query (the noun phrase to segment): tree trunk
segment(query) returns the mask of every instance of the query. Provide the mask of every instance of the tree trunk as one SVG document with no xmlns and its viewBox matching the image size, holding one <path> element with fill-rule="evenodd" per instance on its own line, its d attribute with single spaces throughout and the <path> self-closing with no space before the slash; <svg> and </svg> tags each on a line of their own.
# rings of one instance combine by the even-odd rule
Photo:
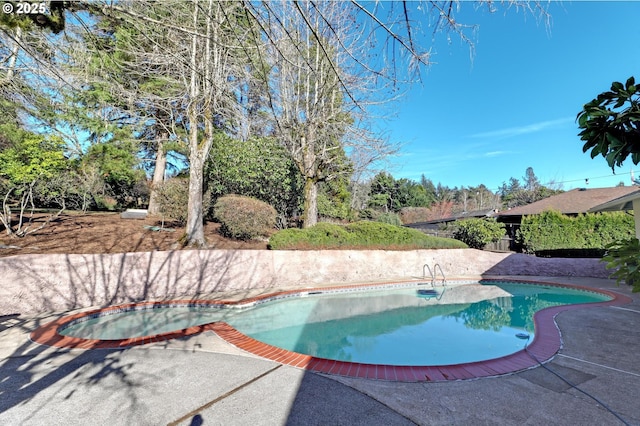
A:
<svg viewBox="0 0 640 426">
<path fill-rule="evenodd" d="M 190 61 L 191 69 L 189 95 L 190 99 L 187 108 L 187 113 L 189 125 L 189 165 L 190 169 L 188 199 L 188 208 L 186 228 L 182 241 L 185 246 L 198 247 L 206 247 L 204 232 L 203 204 L 204 164 L 208 151 L 201 150 L 199 145 L 198 122 L 198 101 L 200 93 L 198 83 L 198 37 L 194 34 L 191 41 L 191 56 Z M 194 28 L 197 28 L 198 8 L 198 0 L 194 4 Z"/>
<path fill-rule="evenodd" d="M 206 247 L 206 241 L 204 231 L 203 192 L 203 174 L 205 159 L 206 157 L 199 153 L 190 155 L 190 167 L 188 197 L 188 216 L 183 241 L 186 246 L 197 247 Z"/>
<path fill-rule="evenodd" d="M 314 226 L 317 222 L 318 215 L 317 200 L 317 182 L 314 178 L 310 177 L 305 177 L 304 197 L 303 228 L 308 228 Z"/>
<path fill-rule="evenodd" d="M 168 135 L 163 134 L 157 143 L 157 147 L 154 172 L 150 192 L 148 211 L 151 214 L 160 214 L 160 206 L 158 200 L 158 190 L 164 181 L 164 177 L 166 168 L 166 154 L 163 148 L 164 140 Z"/>
<path fill-rule="evenodd" d="M 11 82 L 15 73 L 15 70 L 17 59 L 19 52 L 19 47 L 22 40 L 22 30 L 20 26 L 17 26 L 15 32 L 15 39 L 14 46 L 12 49 L 7 71 L 6 78 L 6 82 Z"/>
</svg>

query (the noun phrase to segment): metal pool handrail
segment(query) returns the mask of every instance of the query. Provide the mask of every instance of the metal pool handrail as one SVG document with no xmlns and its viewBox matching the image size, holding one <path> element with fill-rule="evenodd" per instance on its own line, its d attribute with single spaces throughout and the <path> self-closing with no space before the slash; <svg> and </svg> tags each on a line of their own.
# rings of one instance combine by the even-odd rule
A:
<svg viewBox="0 0 640 426">
<path fill-rule="evenodd" d="M 432 287 L 435 287 L 436 275 L 439 269 L 441 276 L 442 274 L 442 286 L 446 286 L 446 278 L 444 273 L 440 265 L 436 263 L 432 269 L 428 264 L 424 264 L 423 267 L 423 279 L 426 278 L 426 270 L 430 271 L 429 272 L 429 276 L 431 277 L 431 281 Z"/>
</svg>

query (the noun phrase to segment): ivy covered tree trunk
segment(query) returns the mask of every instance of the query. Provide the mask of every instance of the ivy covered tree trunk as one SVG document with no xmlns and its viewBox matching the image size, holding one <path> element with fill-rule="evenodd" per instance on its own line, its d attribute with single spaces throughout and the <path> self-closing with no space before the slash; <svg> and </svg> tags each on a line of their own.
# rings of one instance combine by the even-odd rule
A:
<svg viewBox="0 0 640 426">
<path fill-rule="evenodd" d="M 313 125 L 309 125 L 306 131 L 306 135 L 300 138 L 300 145 L 302 154 L 300 157 L 301 163 L 299 167 L 305 179 L 304 193 L 303 212 L 302 218 L 304 228 L 308 228 L 314 226 L 317 222 L 318 217 L 317 198 L 317 186 L 319 179 L 319 170 L 317 158 L 315 150 L 316 143 L 316 136 Z"/>
<path fill-rule="evenodd" d="M 308 228 L 317 224 L 318 214 L 317 200 L 318 184 L 317 180 L 312 177 L 305 177 L 303 215 L 303 227 Z"/>
</svg>

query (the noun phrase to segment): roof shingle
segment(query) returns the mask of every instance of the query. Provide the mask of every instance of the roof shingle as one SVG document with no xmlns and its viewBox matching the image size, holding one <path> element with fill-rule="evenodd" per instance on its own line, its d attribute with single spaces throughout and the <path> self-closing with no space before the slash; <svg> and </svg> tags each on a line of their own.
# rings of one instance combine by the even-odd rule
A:
<svg viewBox="0 0 640 426">
<path fill-rule="evenodd" d="M 548 210 L 555 210 L 565 214 L 574 214 L 585 213 L 597 206 L 630 194 L 634 192 L 640 192 L 640 188 L 636 186 L 628 186 L 626 187 L 592 188 L 588 189 L 582 188 L 572 190 L 540 200 L 536 202 L 526 205 L 499 212 L 496 216 L 521 216 L 539 214 Z"/>
</svg>

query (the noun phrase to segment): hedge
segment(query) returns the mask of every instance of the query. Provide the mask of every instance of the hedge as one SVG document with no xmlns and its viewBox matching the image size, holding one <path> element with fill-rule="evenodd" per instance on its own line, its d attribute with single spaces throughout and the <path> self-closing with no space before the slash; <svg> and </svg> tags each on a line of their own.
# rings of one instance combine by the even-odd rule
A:
<svg viewBox="0 0 640 426">
<path fill-rule="evenodd" d="M 417 230 L 378 222 L 362 221 L 349 224 L 345 226 L 327 223 L 320 223 L 310 228 L 302 229 L 288 229 L 279 231 L 270 237 L 269 248 L 276 250 L 308 250 L 331 249 L 373 249 L 396 250 L 454 248 L 467 248 L 467 245 L 459 241 L 452 239 L 429 236 Z"/>
<path fill-rule="evenodd" d="M 549 253 L 579 249 L 596 250 L 591 252 L 597 254 L 603 253 L 606 246 L 616 241 L 627 239 L 635 235 L 634 220 L 633 216 L 623 212 L 599 213 L 592 213 L 582 214 L 574 217 L 565 215 L 559 212 L 550 210 L 537 215 L 525 216 L 522 220 L 521 226 L 517 233 L 517 239 L 522 245 L 524 252 L 542 255 Z"/>
</svg>

